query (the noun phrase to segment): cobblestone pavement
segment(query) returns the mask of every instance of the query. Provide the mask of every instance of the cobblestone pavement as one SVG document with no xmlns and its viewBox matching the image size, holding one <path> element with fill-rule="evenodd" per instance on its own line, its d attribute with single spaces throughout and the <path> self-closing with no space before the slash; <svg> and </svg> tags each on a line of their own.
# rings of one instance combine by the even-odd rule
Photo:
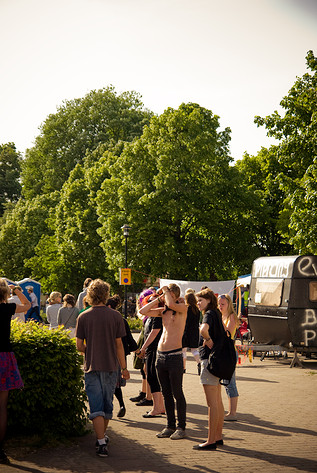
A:
<svg viewBox="0 0 317 473">
<path fill-rule="evenodd" d="M 17 448 L 7 450 L 11 460 L 11 466 L 0 466 L 0 473 L 101 473 L 105 472 L 142 473 L 169 473 L 188 472 L 192 473 L 237 472 L 277 472 L 284 473 L 307 472 L 317 472 L 317 360 L 304 360 L 304 369 L 289 367 L 290 360 L 266 358 L 261 362 L 258 356 L 251 362 L 246 358 L 237 369 L 237 383 L 240 395 L 238 422 L 225 422 L 224 431 L 224 445 L 215 451 L 203 452 L 193 450 L 192 446 L 206 439 L 207 431 L 207 410 L 203 390 L 200 384 L 194 359 L 188 354 L 186 374 L 184 376 L 184 389 L 187 401 L 187 438 L 182 440 L 158 439 L 155 434 L 165 426 L 165 418 L 146 419 L 141 416 L 149 409 L 137 406 L 128 399 L 139 392 L 141 378 L 139 372 L 131 369 L 131 379 L 123 389 L 127 410 L 126 417 L 117 419 L 118 403 L 114 400 L 114 418 L 111 422 L 109 430 L 110 441 L 108 458 L 100 458 L 96 456 L 94 446 L 95 440 L 93 432 L 69 445 L 41 449 L 23 456 Z M 223 395 L 225 408 L 228 404 L 224 391 Z M 128 357 L 131 368 L 132 357 Z"/>
</svg>

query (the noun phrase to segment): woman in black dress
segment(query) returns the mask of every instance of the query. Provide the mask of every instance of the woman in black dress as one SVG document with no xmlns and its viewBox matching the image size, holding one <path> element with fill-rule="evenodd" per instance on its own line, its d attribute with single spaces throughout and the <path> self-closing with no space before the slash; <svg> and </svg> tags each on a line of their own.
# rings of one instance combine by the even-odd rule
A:
<svg viewBox="0 0 317 473">
<path fill-rule="evenodd" d="M 197 300 L 195 294 L 192 292 L 185 292 L 185 302 L 188 308 L 187 312 L 187 316 L 185 328 L 183 337 L 182 341 L 183 353 L 183 359 L 184 373 L 186 369 L 187 348 L 190 348 L 193 355 L 197 363 L 198 374 L 200 374 L 200 360 L 198 348 L 199 340 L 199 327 L 200 313 L 199 309 L 197 305 Z"/>
</svg>

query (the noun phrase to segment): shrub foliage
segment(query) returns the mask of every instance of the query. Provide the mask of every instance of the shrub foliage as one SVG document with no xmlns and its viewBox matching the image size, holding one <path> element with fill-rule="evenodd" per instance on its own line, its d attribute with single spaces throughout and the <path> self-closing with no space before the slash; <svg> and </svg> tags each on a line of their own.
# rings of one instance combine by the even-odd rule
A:
<svg viewBox="0 0 317 473">
<path fill-rule="evenodd" d="M 8 423 L 9 431 L 15 434 L 24 433 L 34 433 L 58 437 L 84 434 L 87 419 L 86 397 L 84 386 L 81 366 L 83 357 L 77 352 L 74 339 L 69 338 L 66 331 L 62 329 L 51 330 L 46 326 L 30 322 L 24 324 L 12 322 L 11 338 L 20 373 L 24 383 L 24 389 L 11 391 L 9 398 L 8 413 Z"/>
</svg>

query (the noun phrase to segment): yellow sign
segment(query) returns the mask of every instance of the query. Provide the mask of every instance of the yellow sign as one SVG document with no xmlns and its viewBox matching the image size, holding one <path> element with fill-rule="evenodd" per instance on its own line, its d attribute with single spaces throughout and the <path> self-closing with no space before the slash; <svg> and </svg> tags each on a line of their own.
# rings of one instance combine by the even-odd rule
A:
<svg viewBox="0 0 317 473">
<path fill-rule="evenodd" d="M 120 285 L 131 285 L 131 269 L 129 268 L 120 268 Z"/>
</svg>

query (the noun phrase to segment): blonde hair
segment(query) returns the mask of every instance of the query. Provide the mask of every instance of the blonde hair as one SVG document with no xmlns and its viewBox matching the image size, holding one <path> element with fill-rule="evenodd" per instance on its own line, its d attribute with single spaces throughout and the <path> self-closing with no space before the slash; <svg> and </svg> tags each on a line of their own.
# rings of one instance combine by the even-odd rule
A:
<svg viewBox="0 0 317 473">
<path fill-rule="evenodd" d="M 10 297 L 10 289 L 8 285 L 6 280 L 4 278 L 0 278 L 0 303 L 2 302 L 6 303 L 8 298 Z"/>
<path fill-rule="evenodd" d="M 180 288 L 177 284 L 173 283 L 172 283 L 168 285 L 169 290 L 175 295 L 177 299 L 179 298 L 180 294 Z"/>
<path fill-rule="evenodd" d="M 229 322 L 228 321 L 231 317 L 231 315 L 233 315 L 237 328 L 240 324 L 240 322 L 236 312 L 234 308 L 233 303 L 231 297 L 227 294 L 223 294 L 218 296 L 218 302 L 219 300 L 219 299 L 224 298 L 227 300 L 228 304 L 228 309 L 227 314 L 225 317 L 225 322 Z"/>
<path fill-rule="evenodd" d="M 59 292 L 54 291 L 53 293 L 52 291 L 48 299 L 49 304 L 52 305 L 60 302 L 57 301 L 58 298 L 62 298 L 62 294 Z"/>
<path fill-rule="evenodd" d="M 185 297 L 186 295 L 187 294 L 191 294 L 189 293 L 195 294 L 195 290 L 191 288 L 187 288 L 185 292 Z"/>
</svg>

